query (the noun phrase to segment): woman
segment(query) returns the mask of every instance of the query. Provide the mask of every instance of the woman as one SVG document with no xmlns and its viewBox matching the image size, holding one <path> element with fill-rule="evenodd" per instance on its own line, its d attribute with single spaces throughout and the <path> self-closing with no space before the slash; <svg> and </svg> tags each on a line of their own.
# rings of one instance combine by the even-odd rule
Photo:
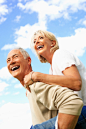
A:
<svg viewBox="0 0 86 129">
<path fill-rule="evenodd" d="M 36 82 L 38 81 L 46 83 L 51 84 L 61 85 L 63 87 L 67 87 L 75 91 L 82 99 L 85 105 L 86 105 L 86 75 L 86 70 L 84 66 L 76 56 L 69 52 L 68 51 L 59 49 L 59 47 L 58 42 L 55 36 L 51 33 L 47 31 L 37 30 L 39 31 L 35 32 L 32 38 L 31 46 L 35 51 L 39 59 L 42 63 L 46 63 L 46 62 L 50 63 L 51 67 L 50 70 L 50 74 L 45 74 L 37 72 L 33 72 L 31 77 L 30 74 L 27 77 L 26 75 L 25 81 L 26 85 L 29 85 L 33 82 L 31 81 Z M 83 115 L 86 115 L 86 106 L 85 106 L 84 106 L 84 110 L 85 110 Z M 82 120 L 81 117 L 82 117 L 81 115 L 80 120 Z M 86 126 L 85 124 L 84 129 Z"/>
</svg>

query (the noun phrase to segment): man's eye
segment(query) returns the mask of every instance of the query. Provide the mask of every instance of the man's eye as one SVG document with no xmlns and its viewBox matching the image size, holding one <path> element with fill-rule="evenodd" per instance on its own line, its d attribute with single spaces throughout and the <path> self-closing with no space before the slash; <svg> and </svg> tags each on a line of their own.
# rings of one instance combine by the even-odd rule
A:
<svg viewBox="0 0 86 129">
<path fill-rule="evenodd" d="M 15 55 L 14 58 L 17 58 L 18 56 L 19 55 Z"/>
<path fill-rule="evenodd" d="M 11 59 L 7 60 L 7 63 L 11 61 L 9 60 Z"/>
</svg>

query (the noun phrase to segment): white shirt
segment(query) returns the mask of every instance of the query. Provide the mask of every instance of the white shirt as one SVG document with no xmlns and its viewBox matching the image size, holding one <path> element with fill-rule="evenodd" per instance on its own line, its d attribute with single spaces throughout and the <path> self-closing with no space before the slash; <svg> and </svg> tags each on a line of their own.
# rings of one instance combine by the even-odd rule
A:
<svg viewBox="0 0 86 129">
<path fill-rule="evenodd" d="M 85 106 L 86 104 L 86 70 L 84 66 L 80 60 L 74 55 L 66 50 L 59 49 L 55 51 L 53 56 L 52 63 L 52 69 L 51 67 L 49 73 L 55 75 L 63 75 L 62 71 L 63 71 L 68 67 L 72 67 L 70 66 L 75 65 L 77 68 L 80 74 L 82 81 L 82 87 L 81 91 L 75 91 L 79 96 L 80 97 L 81 97 L 84 103 Z"/>
</svg>

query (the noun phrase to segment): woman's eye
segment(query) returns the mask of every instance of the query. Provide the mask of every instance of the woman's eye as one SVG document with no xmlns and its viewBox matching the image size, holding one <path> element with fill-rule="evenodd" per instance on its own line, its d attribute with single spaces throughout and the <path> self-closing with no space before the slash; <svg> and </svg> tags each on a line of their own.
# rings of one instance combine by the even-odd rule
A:
<svg viewBox="0 0 86 129">
<path fill-rule="evenodd" d="M 43 39 L 43 37 L 40 37 L 40 39 Z"/>
<path fill-rule="evenodd" d="M 36 41 L 33 41 L 34 44 Z"/>
</svg>

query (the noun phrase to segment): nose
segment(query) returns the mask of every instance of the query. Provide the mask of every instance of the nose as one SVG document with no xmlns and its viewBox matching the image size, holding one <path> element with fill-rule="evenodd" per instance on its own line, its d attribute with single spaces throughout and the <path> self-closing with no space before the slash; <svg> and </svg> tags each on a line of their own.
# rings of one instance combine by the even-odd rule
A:
<svg viewBox="0 0 86 129">
<path fill-rule="evenodd" d="M 39 38 L 37 38 L 35 42 L 35 44 L 38 44 L 39 42 Z"/>
<path fill-rule="evenodd" d="M 10 67 L 15 64 L 15 62 L 12 57 L 8 63 L 7 61 L 7 67 L 9 71 L 10 69 Z"/>
<path fill-rule="evenodd" d="M 10 64 L 10 65 L 15 64 L 15 60 L 12 58 L 11 57 Z"/>
</svg>

